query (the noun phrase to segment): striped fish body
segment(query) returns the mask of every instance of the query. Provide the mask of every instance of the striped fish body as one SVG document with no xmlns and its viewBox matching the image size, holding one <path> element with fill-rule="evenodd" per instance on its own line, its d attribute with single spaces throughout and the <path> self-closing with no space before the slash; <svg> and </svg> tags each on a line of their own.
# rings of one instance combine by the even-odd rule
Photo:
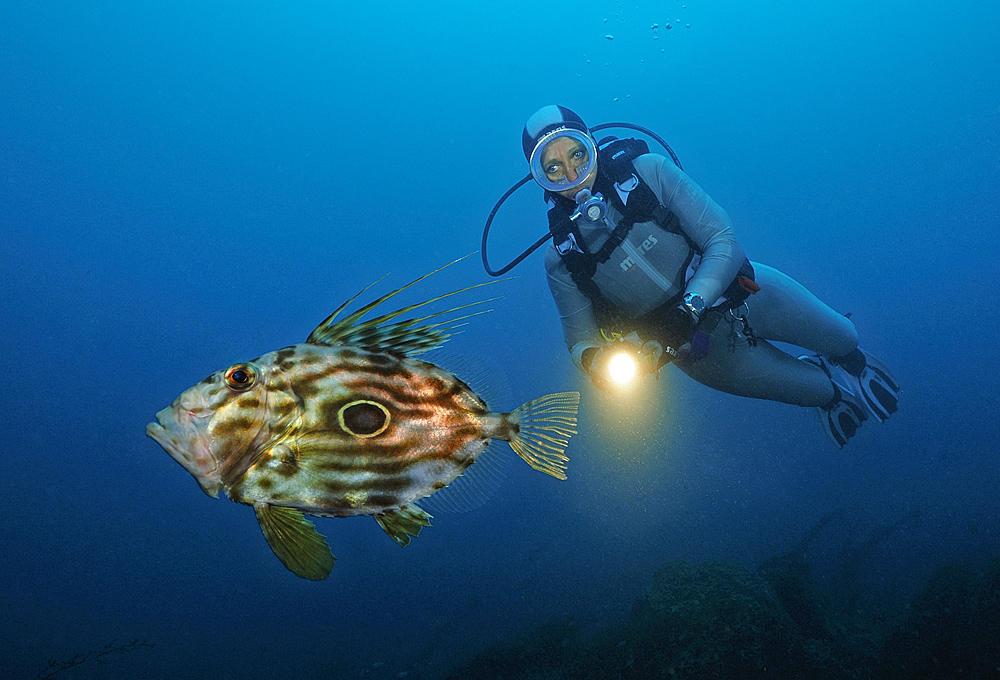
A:
<svg viewBox="0 0 1000 680">
<path fill-rule="evenodd" d="M 414 356 L 442 344 L 465 316 L 434 323 L 428 321 L 465 308 L 461 307 L 417 318 L 394 319 L 435 300 L 427 300 L 363 322 L 360 317 L 408 286 L 389 293 L 338 321 L 337 317 L 350 300 L 320 325 L 304 343 L 280 349 L 216 372 L 184 392 L 147 427 L 147 433 L 196 478 L 203 491 L 215 498 L 222 491 L 232 500 L 252 506 L 269 545 L 285 566 L 298 575 L 314 581 L 328 577 L 335 561 L 325 540 L 304 515 L 327 517 L 373 516 L 384 531 L 400 545 L 407 545 L 431 519 L 416 502 L 447 487 L 481 456 L 493 439 L 506 440 L 518 456 L 540 471 L 565 480 L 565 447 L 575 430 L 579 393 L 555 393 L 528 402 L 509 413 L 493 412 L 483 399 L 455 374 Z"/>
<path fill-rule="evenodd" d="M 220 453 L 235 451 L 234 460 L 224 462 L 223 487 L 230 499 L 247 504 L 265 503 L 295 508 L 309 515 L 340 517 L 377 514 L 398 509 L 446 487 L 484 451 L 492 438 L 509 441 L 516 426 L 508 414 L 492 413 L 484 401 L 455 375 L 427 361 L 354 347 L 326 347 L 303 344 L 273 352 L 247 364 L 243 370 L 254 371 L 258 384 L 218 410 L 209 429 Z M 261 428 L 254 451 L 240 457 L 239 443 L 247 434 L 247 424 Z"/>
</svg>

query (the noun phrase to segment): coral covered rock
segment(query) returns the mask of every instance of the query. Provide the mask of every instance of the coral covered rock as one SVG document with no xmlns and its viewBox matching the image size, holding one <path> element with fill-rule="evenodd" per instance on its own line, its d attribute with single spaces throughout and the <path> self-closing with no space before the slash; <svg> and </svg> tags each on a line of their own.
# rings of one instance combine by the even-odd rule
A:
<svg viewBox="0 0 1000 680">
<path fill-rule="evenodd" d="M 903 624 L 887 642 L 880 675 L 885 680 L 920 678 L 947 680 L 954 678 L 1000 678 L 1000 560 L 995 560 L 979 570 L 963 565 L 944 565 L 937 569 L 920 595 L 911 603 L 909 612 Z"/>
<path fill-rule="evenodd" d="M 782 607 L 764 580 L 745 569 L 730 564 L 670 562 L 657 571 L 647 595 L 650 610 L 647 631 L 647 657 L 643 664 L 649 677 L 677 678 L 712 677 L 754 678 L 777 677 L 801 665 L 804 657 L 803 638 L 796 625 Z"/>
</svg>

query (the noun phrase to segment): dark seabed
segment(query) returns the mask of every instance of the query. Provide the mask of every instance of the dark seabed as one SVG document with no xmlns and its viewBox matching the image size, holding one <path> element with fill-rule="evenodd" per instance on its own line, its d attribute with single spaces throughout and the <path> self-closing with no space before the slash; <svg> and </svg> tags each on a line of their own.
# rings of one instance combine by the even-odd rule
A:
<svg viewBox="0 0 1000 680">
<path fill-rule="evenodd" d="M 589 2 L 567 6 L 513 1 L 481 9 L 476 3 L 40 2 L 6 2 L 0 12 L 0 348 L 8 382 L 0 401 L 6 500 L 0 528 L 0 675 L 5 678 L 258 679 L 1000 677 L 1000 499 L 996 254 L 1000 246 L 1000 4 L 992 0 L 821 3 Z M 590 123 L 628 121 L 652 128 L 669 141 L 691 176 L 729 212 L 750 258 L 779 267 L 856 322 L 864 347 L 887 361 L 904 387 L 900 411 L 884 425 L 869 422 L 842 452 L 825 438 L 813 410 L 731 397 L 700 386 L 673 368 L 621 400 L 598 393 L 570 363 L 537 253 L 493 289 L 503 295 L 448 345 L 449 352 L 487 356 L 510 385 L 509 408 L 543 393 L 578 388 L 584 401 L 566 482 L 513 464 L 498 494 L 469 513 L 436 513 L 433 526 L 402 550 L 368 518 L 316 520 L 339 560 L 329 580 L 309 583 L 290 574 L 268 550 L 250 508 L 210 497 L 143 430 L 180 392 L 214 371 L 304 339 L 341 302 L 384 274 L 379 294 L 478 248 L 483 223 L 498 197 L 526 172 L 519 136 L 529 114 L 551 102 L 577 110 Z M 494 262 L 512 258 L 546 230 L 539 189 L 523 188 L 498 216 L 489 248 Z M 488 279 L 474 255 L 404 294 L 406 303 Z"/>
</svg>

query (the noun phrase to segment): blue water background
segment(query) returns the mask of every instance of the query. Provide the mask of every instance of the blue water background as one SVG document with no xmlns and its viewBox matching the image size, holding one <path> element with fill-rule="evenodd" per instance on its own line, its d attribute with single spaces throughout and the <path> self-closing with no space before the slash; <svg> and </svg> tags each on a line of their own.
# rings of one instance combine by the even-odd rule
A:
<svg viewBox="0 0 1000 680">
<path fill-rule="evenodd" d="M 0 654 L 5 678 L 34 677 L 47 662 L 135 637 L 156 645 L 65 672 L 63 677 L 205 678 L 435 677 L 489 643 L 556 616 L 596 629 L 619 620 L 666 559 L 723 560 L 751 568 L 791 546 L 826 511 L 842 513 L 812 558 L 832 589 L 839 555 L 885 525 L 902 524 L 861 566 L 864 602 L 901 606 L 940 561 L 1000 555 L 997 276 L 1000 170 L 1000 5 L 993 1 L 799 3 L 701 2 L 462 3 L 40 2 L 0 7 L 0 348 L 6 381 L 0 401 L 5 503 L 0 524 Z M 518 464 L 489 504 L 465 514 L 443 514 L 404 550 L 367 518 L 318 520 L 339 560 L 329 581 L 308 583 L 287 572 L 268 550 L 249 508 L 205 496 L 190 476 L 143 434 L 146 423 L 184 389 L 215 370 L 301 340 L 337 305 L 386 272 L 380 293 L 478 248 L 482 224 L 498 195 L 526 172 L 518 138 L 527 115 L 550 102 L 575 108 L 590 124 L 622 119 L 654 128 L 670 142 L 691 175 L 730 213 L 749 256 L 784 270 L 857 323 L 864 346 L 889 363 L 905 388 L 900 412 L 884 425 L 868 423 L 843 453 L 827 441 L 812 410 L 730 397 L 695 384 L 673 369 L 624 404 L 595 392 L 569 363 L 537 253 L 494 289 L 504 297 L 449 345 L 452 352 L 486 355 L 509 377 L 512 406 L 549 391 L 582 389 L 581 433 L 571 442 L 570 480 L 561 483 Z M 490 246 L 493 262 L 505 261 L 545 231 L 540 191 L 529 186 L 499 214 Z M 487 279 L 475 256 L 422 283 L 407 302 Z"/>
</svg>

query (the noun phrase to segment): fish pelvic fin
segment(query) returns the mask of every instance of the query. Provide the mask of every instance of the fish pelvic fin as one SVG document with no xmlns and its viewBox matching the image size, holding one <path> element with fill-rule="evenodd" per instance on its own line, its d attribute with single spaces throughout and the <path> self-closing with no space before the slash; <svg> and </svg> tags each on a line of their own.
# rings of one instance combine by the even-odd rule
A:
<svg viewBox="0 0 1000 680">
<path fill-rule="evenodd" d="M 412 537 L 416 538 L 422 528 L 431 525 L 432 516 L 427 513 L 416 505 L 412 503 L 397 510 L 386 511 L 373 516 L 383 530 L 401 546 L 408 545 Z"/>
<path fill-rule="evenodd" d="M 302 578 L 315 581 L 326 579 L 331 572 L 336 559 L 332 554 L 325 539 L 315 528 L 312 522 L 304 517 L 301 512 L 293 508 L 272 505 L 265 503 L 254 503 L 254 509 L 260 526 L 269 546 L 285 567 Z"/>
<path fill-rule="evenodd" d="M 394 321 L 398 318 L 434 302 L 498 282 L 490 281 L 466 287 L 362 321 L 362 317 L 403 291 L 447 267 L 459 262 L 463 257 L 439 268 L 365 305 L 341 319 L 337 318 L 349 305 L 374 284 L 369 285 L 338 308 L 312 332 L 306 342 L 311 344 L 330 345 L 346 344 L 399 353 L 412 356 L 441 346 L 463 326 L 466 319 L 491 310 L 479 310 L 456 316 L 451 316 L 457 312 L 490 302 L 498 298 L 485 299 L 427 315 Z"/>
<path fill-rule="evenodd" d="M 535 469 L 565 481 L 568 458 L 564 452 L 571 436 L 577 433 L 576 427 L 580 393 L 574 391 L 550 394 L 527 402 L 508 415 L 510 426 L 509 443 L 516 454 Z"/>
</svg>

